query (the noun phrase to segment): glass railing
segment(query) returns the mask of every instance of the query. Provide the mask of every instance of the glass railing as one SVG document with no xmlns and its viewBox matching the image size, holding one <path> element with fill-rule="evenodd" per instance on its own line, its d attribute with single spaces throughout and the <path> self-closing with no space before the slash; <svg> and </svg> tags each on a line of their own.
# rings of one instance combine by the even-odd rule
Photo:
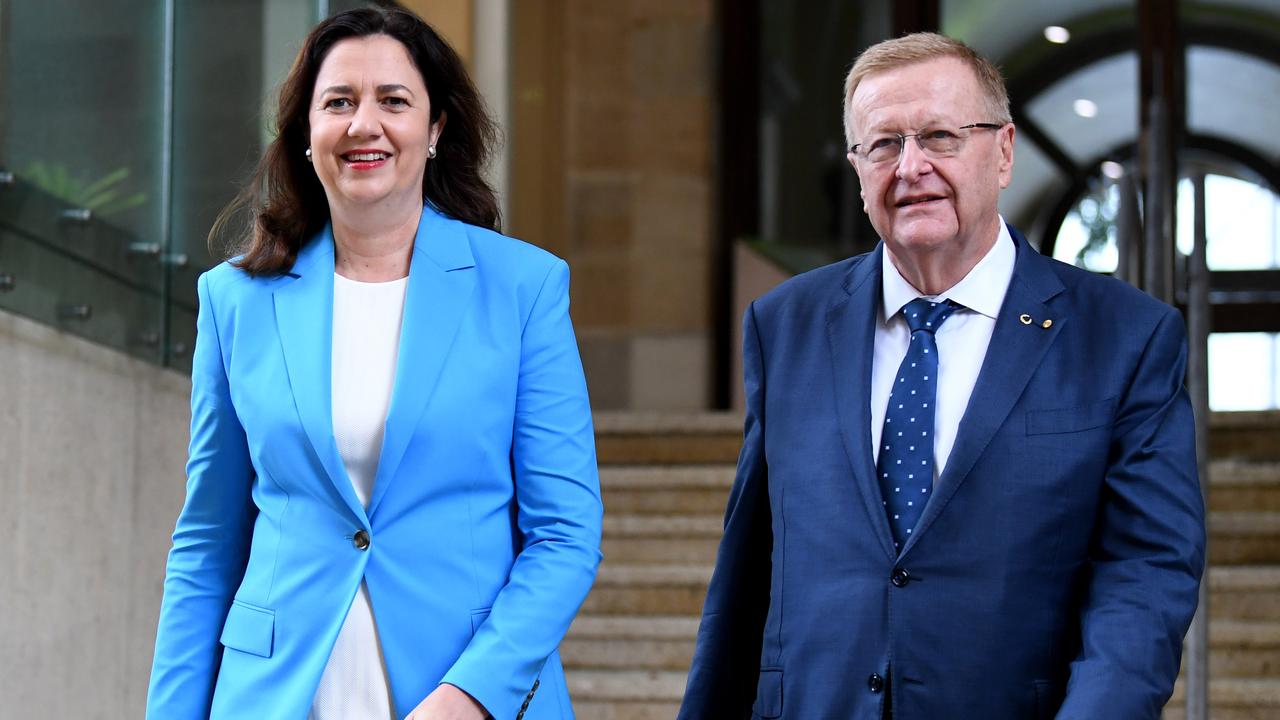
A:
<svg viewBox="0 0 1280 720">
<path fill-rule="evenodd" d="M 222 3 L 49 0 L 9 3 L 0 0 L 0 253 L 0 308 L 157 364 L 188 371 L 195 331 L 196 276 L 217 260 L 207 252 L 205 238 L 216 215 L 244 181 L 269 138 L 269 102 L 308 29 L 324 14 L 363 4 L 366 0 L 250 0 Z M 215 27 L 238 28 L 236 33 L 209 33 Z"/>
<path fill-rule="evenodd" d="M 26 317 L 151 362 L 189 370 L 196 306 L 194 283 L 197 269 L 189 268 L 187 258 L 165 254 L 160 244 L 138 237 L 95 216 L 91 210 L 70 205 L 17 176 L 0 172 L 0 308 Z"/>
</svg>

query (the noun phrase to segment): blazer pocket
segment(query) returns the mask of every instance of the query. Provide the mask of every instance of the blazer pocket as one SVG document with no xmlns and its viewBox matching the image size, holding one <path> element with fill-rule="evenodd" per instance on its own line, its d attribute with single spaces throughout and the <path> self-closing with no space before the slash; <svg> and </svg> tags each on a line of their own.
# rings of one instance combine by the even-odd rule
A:
<svg viewBox="0 0 1280 720">
<path fill-rule="evenodd" d="M 752 711 L 761 718 L 779 718 L 782 713 L 782 668 L 762 668 L 759 675 L 756 700 Z"/>
<path fill-rule="evenodd" d="M 1112 397 L 1092 404 L 1073 408 L 1028 411 L 1026 415 L 1026 429 L 1027 435 L 1070 433 L 1078 432 L 1108 425 L 1113 420 L 1117 405 L 1117 398 Z"/>
<path fill-rule="evenodd" d="M 271 657 L 273 649 L 275 611 L 251 605 L 235 599 L 228 612 L 220 638 L 221 645 L 232 649 L 266 658 Z"/>
</svg>

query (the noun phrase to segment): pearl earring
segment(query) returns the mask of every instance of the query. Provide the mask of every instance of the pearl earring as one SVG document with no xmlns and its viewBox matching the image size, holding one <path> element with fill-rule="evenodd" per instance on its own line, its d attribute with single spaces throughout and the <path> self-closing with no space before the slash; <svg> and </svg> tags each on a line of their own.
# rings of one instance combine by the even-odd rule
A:
<svg viewBox="0 0 1280 720">
<path fill-rule="evenodd" d="M 437 154 L 436 146 L 434 144 L 430 144 L 428 150 L 428 156 L 433 159 L 436 158 Z"/>
<path fill-rule="evenodd" d="M 312 160 L 313 153 L 311 148 L 309 146 L 305 151 L 305 155 L 308 161 Z"/>
</svg>

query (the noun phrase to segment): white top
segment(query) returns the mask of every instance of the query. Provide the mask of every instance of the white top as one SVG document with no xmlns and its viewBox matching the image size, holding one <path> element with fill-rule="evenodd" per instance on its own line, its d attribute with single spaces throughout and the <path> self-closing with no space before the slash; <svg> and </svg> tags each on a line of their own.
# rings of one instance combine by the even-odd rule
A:
<svg viewBox="0 0 1280 720">
<path fill-rule="evenodd" d="M 349 478 L 361 503 L 367 508 L 373 490 L 396 371 L 407 278 L 383 283 L 363 283 L 334 274 L 332 369 L 332 409 L 335 440 Z M 390 689 L 366 585 L 362 582 L 349 610 L 320 681 L 308 720 L 330 720 L 394 718 Z"/>
<path fill-rule="evenodd" d="M 959 426 L 984 361 L 997 318 L 1012 277 L 1016 256 L 1016 246 L 1001 217 L 999 237 L 991 249 L 960 282 L 937 296 L 925 296 L 902 277 L 887 255 L 882 258 L 883 291 L 882 308 L 875 332 L 871 392 L 871 448 L 877 461 L 887 404 L 896 373 L 908 349 L 911 332 L 900 309 L 919 296 L 932 300 L 952 300 L 965 307 L 951 315 L 935 334 L 939 363 L 934 434 L 935 482 L 942 472 L 955 442 Z"/>
</svg>

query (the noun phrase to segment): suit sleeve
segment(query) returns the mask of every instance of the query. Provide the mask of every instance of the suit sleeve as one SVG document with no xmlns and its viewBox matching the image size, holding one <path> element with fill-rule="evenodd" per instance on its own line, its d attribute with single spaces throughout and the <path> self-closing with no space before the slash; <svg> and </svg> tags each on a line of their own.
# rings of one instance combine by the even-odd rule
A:
<svg viewBox="0 0 1280 720">
<path fill-rule="evenodd" d="M 166 720 L 207 719 L 222 651 L 218 639 L 230 602 L 244 571 L 255 512 L 251 500 L 253 473 L 245 436 L 231 403 L 223 353 L 206 273 L 198 282 L 199 307 L 192 375 L 191 422 L 186 498 L 174 531 L 172 549 L 169 553 L 147 702 L 147 717 Z"/>
<path fill-rule="evenodd" d="M 1186 359 L 1185 333 L 1178 314 L 1170 309 L 1158 324 L 1144 352 L 1120 408 L 1091 553 L 1081 619 L 1082 650 L 1071 666 L 1066 698 L 1057 717 L 1061 720 L 1158 718 L 1178 674 L 1183 638 L 1194 614 L 1205 560 L 1205 526 L 1203 502 L 1198 480 L 1193 419 L 1190 403 L 1183 385 Z"/>
<path fill-rule="evenodd" d="M 603 506 L 601 502 L 592 422 L 586 385 L 569 314 L 568 267 L 557 259 L 545 278 L 523 329 L 511 456 L 518 512 L 515 519 L 524 544 L 488 617 L 443 681 L 464 689 L 496 718 L 516 718 L 549 656 L 555 651 L 592 584 L 599 564 Z"/>
<path fill-rule="evenodd" d="M 690 673 L 678 719 L 683 720 L 715 720 L 751 717 L 760 669 L 763 631 L 770 602 L 772 531 L 764 437 L 764 367 L 753 304 L 744 315 L 743 365 L 746 408 L 743 445 L 725 515 L 724 530 L 703 611 Z"/>
</svg>

